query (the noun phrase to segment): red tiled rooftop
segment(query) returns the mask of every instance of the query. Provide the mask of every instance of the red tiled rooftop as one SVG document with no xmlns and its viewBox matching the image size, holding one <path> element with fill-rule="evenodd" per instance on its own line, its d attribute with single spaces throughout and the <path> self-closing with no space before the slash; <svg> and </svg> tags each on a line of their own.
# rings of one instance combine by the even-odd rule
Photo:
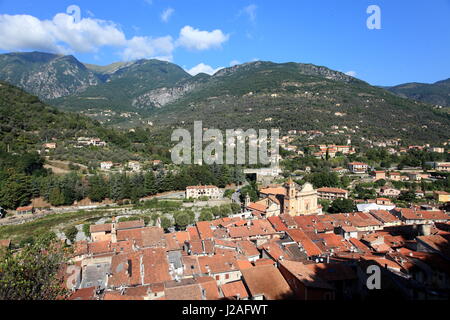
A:
<svg viewBox="0 0 450 320">
<path fill-rule="evenodd" d="M 96 287 L 92 287 L 90 288 L 79 289 L 69 296 L 68 300 L 83 300 L 81 301 L 95 300 L 96 291 Z"/>
<path fill-rule="evenodd" d="M 137 220 L 133 221 L 129 221 L 121 222 L 117 223 L 116 228 L 118 230 L 130 229 L 137 228 L 141 228 L 145 227 L 145 222 L 142 220 Z"/>
<path fill-rule="evenodd" d="M 333 188 L 323 187 L 325 188 L 321 188 L 317 189 L 318 192 L 327 193 L 345 194 L 349 193 L 348 192 L 348 191 L 343 189 L 337 188 Z"/>
<path fill-rule="evenodd" d="M 206 221 L 201 221 L 203 222 L 197 222 L 196 226 L 200 237 L 200 239 L 204 240 L 213 238 L 213 233 L 211 227 L 211 223 Z"/>
<path fill-rule="evenodd" d="M 91 233 L 104 232 L 111 232 L 112 228 L 112 224 L 110 222 L 109 224 L 105 224 L 93 225 L 90 226 L 90 231 Z"/>
<path fill-rule="evenodd" d="M 253 265 L 249 262 L 251 261 L 245 260 L 237 260 L 237 262 L 236 262 L 239 269 L 240 270 L 249 269 L 253 267 Z"/>
<path fill-rule="evenodd" d="M 301 244 L 301 245 L 305 250 L 307 255 L 310 256 L 314 256 L 322 254 L 322 252 L 306 234 L 302 230 L 296 229 L 292 229 L 287 231 L 288 234 L 292 239 L 294 241 Z"/>
<path fill-rule="evenodd" d="M 287 226 L 285 225 L 279 216 L 273 216 L 266 219 L 271 223 L 273 227 L 277 232 L 286 231 L 288 230 Z"/>
<path fill-rule="evenodd" d="M 260 190 L 260 194 L 271 195 L 280 195 L 285 196 L 286 194 L 286 189 L 283 187 L 277 187 L 275 188 L 270 188 L 262 189 Z"/>
<path fill-rule="evenodd" d="M 225 298 L 235 298 L 237 297 L 241 299 L 245 299 L 249 297 L 248 293 L 242 281 L 235 281 L 237 282 L 233 282 L 225 284 L 221 286 L 222 291 Z"/>
<path fill-rule="evenodd" d="M 277 300 L 282 299 L 292 294 L 292 291 L 288 284 L 278 269 L 272 266 L 267 265 L 265 266 L 260 266 L 249 269 L 242 270 L 242 274 L 244 282 L 252 297 L 263 295 L 266 300 Z"/>
</svg>

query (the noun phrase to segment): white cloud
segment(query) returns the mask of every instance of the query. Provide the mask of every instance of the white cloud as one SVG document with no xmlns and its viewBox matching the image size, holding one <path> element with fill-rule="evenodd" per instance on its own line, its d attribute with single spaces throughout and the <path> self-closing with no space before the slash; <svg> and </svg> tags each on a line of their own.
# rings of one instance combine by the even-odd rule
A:
<svg viewBox="0 0 450 320">
<path fill-rule="evenodd" d="M 347 75 L 352 77 L 356 77 L 357 76 L 357 72 L 353 71 L 349 71 L 345 73 Z"/>
<path fill-rule="evenodd" d="M 0 14 L 0 50 L 11 51 L 24 51 L 35 50 L 65 54 L 80 53 L 98 53 L 102 47 L 114 47 L 122 58 L 126 60 L 132 60 L 146 58 L 155 58 L 172 61 L 174 50 L 178 47 L 183 47 L 192 50 L 205 50 L 218 48 L 229 39 L 229 35 L 224 34 L 221 30 L 203 31 L 186 26 L 180 30 L 179 37 L 177 41 L 171 36 L 166 36 L 155 38 L 148 36 L 138 36 L 128 39 L 120 28 L 113 22 L 87 17 L 75 22 L 74 16 L 64 13 L 58 13 L 50 20 L 42 20 L 30 15 L 14 15 Z"/>
<path fill-rule="evenodd" d="M 75 51 L 78 52 L 95 52 L 100 46 L 120 46 L 126 44 L 126 39 L 124 33 L 112 22 L 89 18 L 82 19 L 79 23 L 74 23 L 74 17 L 63 13 L 59 13 L 51 20 L 41 20 L 29 15 L 0 15 L 0 49 L 5 50 L 12 51 L 32 49 L 63 53 Z"/>
<path fill-rule="evenodd" d="M 200 73 L 205 73 L 211 75 L 215 74 L 217 72 L 222 69 L 224 68 L 222 67 L 220 67 L 215 69 L 212 67 L 203 63 L 201 63 L 196 66 L 186 71 L 189 73 L 193 76 L 194 76 Z"/>
<path fill-rule="evenodd" d="M 251 4 L 251 5 L 244 7 L 239 13 L 239 15 L 243 15 L 243 14 L 247 15 L 248 19 L 253 23 L 255 23 L 256 22 L 257 14 L 256 12 L 258 8 L 255 4 Z"/>
<path fill-rule="evenodd" d="M 168 22 L 170 18 L 173 14 L 176 11 L 172 8 L 168 8 L 162 12 L 161 16 L 161 20 L 166 23 Z"/>
<path fill-rule="evenodd" d="M 236 60 L 232 60 L 230 63 L 230 67 L 231 67 L 241 64 L 240 61 Z"/>
<path fill-rule="evenodd" d="M 180 30 L 180 36 L 177 42 L 178 45 L 186 48 L 192 50 L 206 50 L 214 48 L 220 48 L 223 43 L 229 40 L 229 35 L 224 34 L 221 30 L 218 29 L 210 32 L 192 28 L 191 26 L 186 26 Z"/>
<path fill-rule="evenodd" d="M 121 54 L 123 59 L 127 61 L 141 59 L 150 57 L 160 59 L 158 60 L 172 61 L 172 53 L 174 49 L 174 45 L 173 40 L 171 36 L 162 37 L 158 38 L 144 37 L 137 37 L 137 36 L 126 42 L 127 43 L 126 47 Z"/>
</svg>

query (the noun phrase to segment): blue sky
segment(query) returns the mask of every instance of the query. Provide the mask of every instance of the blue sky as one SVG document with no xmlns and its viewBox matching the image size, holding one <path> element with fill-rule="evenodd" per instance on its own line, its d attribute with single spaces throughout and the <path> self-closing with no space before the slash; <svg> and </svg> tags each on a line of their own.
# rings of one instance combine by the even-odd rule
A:
<svg viewBox="0 0 450 320">
<path fill-rule="evenodd" d="M 361 79 L 377 85 L 393 85 L 406 82 L 432 82 L 450 78 L 450 0 L 419 1 L 415 0 L 357 0 L 353 1 L 341 0 L 249 0 L 117 0 L 111 1 L 55 0 L 0 0 L 0 52 L 38 50 L 73 54 L 83 62 L 105 65 L 116 61 L 156 57 L 172 61 L 193 73 L 201 71 L 212 72 L 218 68 L 255 60 L 267 60 L 277 62 L 298 62 L 322 65 L 344 72 L 351 72 Z M 369 30 L 365 24 L 369 16 L 366 11 L 369 5 L 378 5 L 381 10 L 381 30 Z M 71 4 L 81 8 L 80 25 L 75 26 L 66 10 Z"/>
</svg>

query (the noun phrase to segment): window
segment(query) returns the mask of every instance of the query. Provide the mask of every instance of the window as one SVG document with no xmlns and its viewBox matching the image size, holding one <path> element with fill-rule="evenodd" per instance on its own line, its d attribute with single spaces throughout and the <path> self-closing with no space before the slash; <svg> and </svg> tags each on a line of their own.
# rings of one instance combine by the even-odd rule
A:
<svg viewBox="0 0 450 320">
<path fill-rule="evenodd" d="M 230 278 L 229 274 L 226 274 L 225 277 L 226 281 L 227 280 Z"/>
<path fill-rule="evenodd" d="M 220 276 L 218 275 L 215 277 L 217 282 L 218 281 L 220 280 Z"/>
</svg>

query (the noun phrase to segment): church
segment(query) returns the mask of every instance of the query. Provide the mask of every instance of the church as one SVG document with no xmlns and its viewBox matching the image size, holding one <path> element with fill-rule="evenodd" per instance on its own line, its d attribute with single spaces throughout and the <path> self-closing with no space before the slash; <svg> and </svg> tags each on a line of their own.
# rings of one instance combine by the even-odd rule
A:
<svg viewBox="0 0 450 320">
<path fill-rule="evenodd" d="M 273 216 L 278 216 L 282 214 L 288 214 L 292 216 L 313 215 L 322 214 L 322 209 L 318 202 L 318 194 L 311 184 L 307 183 L 302 186 L 300 186 L 291 179 L 283 186 L 263 189 L 260 192 L 262 199 L 254 203 L 250 203 L 248 198 L 246 202 L 246 208 L 266 218 Z"/>
</svg>

